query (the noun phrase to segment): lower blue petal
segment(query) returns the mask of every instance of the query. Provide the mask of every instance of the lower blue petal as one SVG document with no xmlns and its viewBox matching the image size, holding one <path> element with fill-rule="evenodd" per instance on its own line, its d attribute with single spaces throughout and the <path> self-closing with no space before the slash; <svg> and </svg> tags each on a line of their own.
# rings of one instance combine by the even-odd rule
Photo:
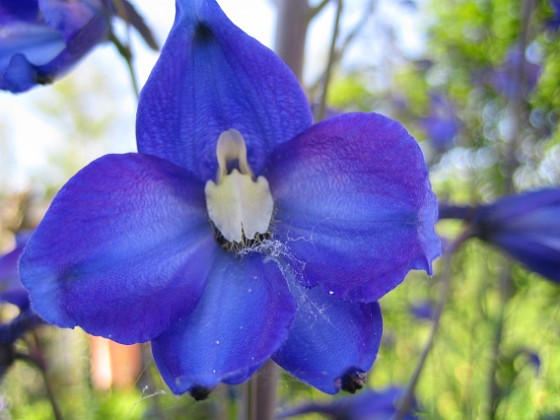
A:
<svg viewBox="0 0 560 420">
<path fill-rule="evenodd" d="M 353 381 L 353 375 L 365 374 L 371 367 L 377 355 L 382 334 L 382 318 L 378 303 L 354 303 L 333 298 L 327 295 L 318 287 L 308 289 L 293 282 L 290 287 L 297 304 L 297 312 L 287 341 L 273 357 L 274 361 L 297 378 L 327 393 L 333 394 L 348 387 L 347 381 Z"/>
<path fill-rule="evenodd" d="M 410 269 L 422 269 L 431 272 L 431 261 L 441 253 L 439 240 L 433 229 L 437 216 L 437 203 L 431 187 L 421 151 L 415 141 L 398 122 L 376 114 L 345 114 L 317 124 L 275 150 L 267 163 L 267 170 L 263 175 L 268 179 L 275 202 L 275 236 L 289 248 L 288 262 L 295 261 L 300 270 L 303 284 L 310 287 L 318 284 L 334 297 L 368 302 L 375 301 L 399 284 Z"/>
<path fill-rule="evenodd" d="M 98 159 L 75 175 L 58 193 L 42 221 L 28 242 L 20 262 L 21 281 L 29 290 L 33 309 L 47 321 L 62 327 L 80 326 L 91 334 L 104 336 L 122 343 L 145 342 L 157 336 L 181 316 L 189 313 L 197 303 L 218 249 L 207 219 L 203 186 L 183 170 L 158 158 L 137 154 L 109 155 Z"/>
<path fill-rule="evenodd" d="M 295 311 L 293 299 L 277 264 L 256 253 L 239 258 L 223 252 L 215 262 L 200 302 L 192 314 L 183 318 L 152 342 L 153 355 L 161 374 L 172 391 L 176 394 L 203 389 L 211 389 L 221 382 L 232 384 L 243 382 L 275 352 L 286 339 Z"/>
</svg>

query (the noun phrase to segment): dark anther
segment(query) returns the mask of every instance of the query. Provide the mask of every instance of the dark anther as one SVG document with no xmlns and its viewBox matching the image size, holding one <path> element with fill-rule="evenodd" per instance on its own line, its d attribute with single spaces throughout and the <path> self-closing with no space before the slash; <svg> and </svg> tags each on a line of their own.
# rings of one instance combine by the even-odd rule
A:
<svg viewBox="0 0 560 420">
<path fill-rule="evenodd" d="M 0 346 L 0 379 L 4 371 L 13 363 L 15 358 L 13 349 L 12 344 L 6 344 L 2 343 Z"/>
<path fill-rule="evenodd" d="M 238 253 L 244 249 L 254 247 L 271 238 L 270 232 L 262 233 L 257 233 L 253 239 L 248 239 L 243 236 L 242 242 L 231 242 L 226 239 L 216 227 L 212 221 L 210 221 L 214 235 L 215 239 L 222 249 L 228 252 Z"/>
<path fill-rule="evenodd" d="M 37 84 L 43 85 L 47 85 L 52 83 L 54 79 L 54 77 L 48 75 L 36 74 L 35 76 L 35 80 Z"/>
<path fill-rule="evenodd" d="M 367 377 L 367 373 L 363 371 L 358 369 L 352 368 L 343 375 L 341 379 L 341 387 L 342 389 L 351 393 L 355 393 L 355 392 L 363 387 L 366 381 Z"/>
<path fill-rule="evenodd" d="M 202 42 L 206 41 L 212 38 L 213 35 L 212 30 L 210 26 L 203 22 L 199 22 L 195 30 L 195 39 Z"/>
<path fill-rule="evenodd" d="M 201 386 L 197 386 L 193 388 L 192 388 L 190 392 L 190 395 L 197 401 L 199 401 L 207 399 L 212 391 L 212 389 Z"/>
</svg>

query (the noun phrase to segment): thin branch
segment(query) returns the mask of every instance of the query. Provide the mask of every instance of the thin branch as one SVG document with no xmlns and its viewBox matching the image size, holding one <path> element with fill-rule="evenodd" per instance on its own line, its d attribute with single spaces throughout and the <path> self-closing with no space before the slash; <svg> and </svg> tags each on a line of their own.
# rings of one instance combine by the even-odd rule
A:
<svg viewBox="0 0 560 420">
<path fill-rule="evenodd" d="M 366 25 L 375 9 L 378 0 L 370 0 L 363 13 L 362 12 L 362 17 L 352 29 L 344 38 L 338 47 L 336 48 L 333 59 L 333 64 L 336 65 L 341 61 L 342 57 L 349 46 L 355 39 Z M 319 87 L 325 76 L 324 71 L 315 82 L 311 85 L 310 92 L 316 91 Z"/>
<path fill-rule="evenodd" d="M 308 16 L 308 21 L 311 21 L 329 4 L 330 0 L 322 0 L 318 5 L 313 8 L 311 8 L 309 13 Z"/>
<path fill-rule="evenodd" d="M 128 70 L 134 92 L 137 100 L 139 97 L 139 89 L 136 74 L 133 66 L 132 59 L 132 53 L 130 49 L 129 45 L 124 45 L 112 32 L 109 38 L 111 42 L 115 45 L 119 53 L 124 59 L 127 65 Z"/>
</svg>

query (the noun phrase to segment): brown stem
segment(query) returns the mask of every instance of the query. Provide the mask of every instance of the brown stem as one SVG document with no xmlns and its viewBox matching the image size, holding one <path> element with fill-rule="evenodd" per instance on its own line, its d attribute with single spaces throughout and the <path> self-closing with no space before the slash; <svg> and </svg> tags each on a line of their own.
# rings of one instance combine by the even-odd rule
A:
<svg viewBox="0 0 560 420">
<path fill-rule="evenodd" d="M 303 79 L 304 57 L 304 53 L 308 27 L 310 22 L 311 10 L 307 0 L 279 0 L 275 41 L 275 51 L 292 70 L 301 84 Z"/>
</svg>

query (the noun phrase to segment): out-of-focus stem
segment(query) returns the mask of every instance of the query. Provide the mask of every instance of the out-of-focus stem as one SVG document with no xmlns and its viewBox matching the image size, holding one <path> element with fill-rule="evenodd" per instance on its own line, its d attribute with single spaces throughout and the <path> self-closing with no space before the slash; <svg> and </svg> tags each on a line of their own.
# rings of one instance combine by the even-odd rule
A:
<svg viewBox="0 0 560 420">
<path fill-rule="evenodd" d="M 279 374 L 277 365 L 273 362 L 269 360 L 251 379 L 249 383 L 248 416 L 249 420 L 274 420 L 275 416 L 277 382 Z"/>
<path fill-rule="evenodd" d="M 342 0 L 337 0 L 337 8 L 331 41 L 329 51 L 329 55 L 327 64 L 324 75 L 322 92 L 318 111 L 316 117 L 317 122 L 324 119 L 329 85 L 335 60 L 336 50 L 336 45 L 338 37 L 340 25 L 340 19 L 342 14 L 343 2 Z"/>
<path fill-rule="evenodd" d="M 52 408 L 54 416 L 56 420 L 63 420 L 63 416 L 52 386 L 47 370 L 47 365 L 46 365 L 40 340 L 36 332 L 32 330 L 33 344 L 35 348 L 34 356 L 21 353 L 16 353 L 14 358 L 30 363 L 38 369 L 42 376 L 47 396 Z"/>
<path fill-rule="evenodd" d="M 124 44 L 113 34 L 111 34 L 109 40 L 114 44 L 117 49 L 119 53 L 124 59 L 127 65 L 133 89 L 135 96 L 138 101 L 139 95 L 139 89 L 136 75 L 132 61 L 132 54 L 129 46 Z"/>
<path fill-rule="evenodd" d="M 307 0 L 279 0 L 278 9 L 275 42 L 275 51 L 292 70 L 301 84 L 303 79 L 304 57 L 306 38 L 312 12 Z"/>
<path fill-rule="evenodd" d="M 428 340 L 425 345 L 415 370 L 410 381 L 405 394 L 399 405 L 399 408 L 394 418 L 396 420 L 403 420 L 411 408 L 416 387 L 419 381 L 428 356 L 432 350 L 439 327 L 443 310 L 447 303 L 451 295 L 451 285 L 450 283 L 452 271 L 452 258 L 455 253 L 460 247 L 471 235 L 470 229 L 468 227 L 449 247 L 444 255 L 443 270 L 440 279 L 440 283 L 441 289 L 439 302 L 435 310 L 431 331 Z"/>
</svg>

